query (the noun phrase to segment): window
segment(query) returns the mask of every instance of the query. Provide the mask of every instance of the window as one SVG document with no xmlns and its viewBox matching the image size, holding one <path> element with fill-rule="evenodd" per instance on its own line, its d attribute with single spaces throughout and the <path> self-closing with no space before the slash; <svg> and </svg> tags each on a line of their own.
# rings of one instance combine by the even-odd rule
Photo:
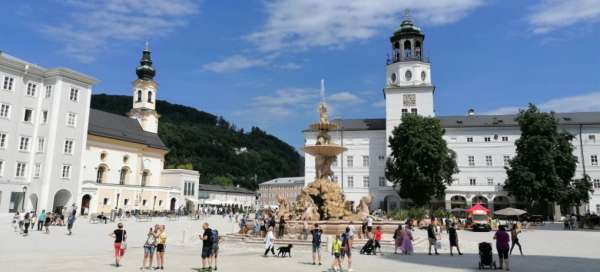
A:
<svg viewBox="0 0 600 272">
<path fill-rule="evenodd" d="M 38 137 L 38 143 L 36 152 L 41 153 L 43 153 L 45 149 L 45 138 L 41 137 Z"/>
<path fill-rule="evenodd" d="M 348 188 L 352 188 L 354 187 L 353 176 L 348 176 L 347 178 L 347 182 Z"/>
<path fill-rule="evenodd" d="M 507 142 L 509 139 L 509 137 L 507 136 L 502 136 L 502 138 L 501 138 L 503 142 Z"/>
<path fill-rule="evenodd" d="M 6 119 L 10 118 L 10 105 L 6 104 L 1 104 L 0 107 L 0 118 L 6 118 Z"/>
<path fill-rule="evenodd" d="M 484 137 L 484 142 L 491 142 L 491 137 Z"/>
<path fill-rule="evenodd" d="M 148 96 L 147 101 L 149 103 L 153 103 L 152 100 L 152 92 L 150 91 L 148 91 L 147 96 Z"/>
<path fill-rule="evenodd" d="M 494 181 L 493 178 L 487 178 L 487 185 L 494 185 Z"/>
<path fill-rule="evenodd" d="M 15 176 L 18 177 L 25 177 L 26 172 L 27 164 L 23 162 L 18 162 L 17 165 L 16 172 Z"/>
<path fill-rule="evenodd" d="M 34 97 L 36 93 L 36 91 L 37 85 L 33 83 L 28 83 L 27 86 L 26 95 Z"/>
<path fill-rule="evenodd" d="M 597 155 L 591 155 L 591 165 L 594 166 L 598 166 L 598 159 Z"/>
<path fill-rule="evenodd" d="M 378 158 L 380 161 L 385 159 L 385 156 L 383 155 L 379 155 Z"/>
<path fill-rule="evenodd" d="M 3 176 L 4 168 L 4 161 L 2 160 L 0 160 L 0 177 Z"/>
<path fill-rule="evenodd" d="M 505 155 L 503 156 L 504 166 L 509 166 L 510 161 L 510 157 L 509 155 Z"/>
<path fill-rule="evenodd" d="M 48 111 L 46 110 L 45 109 L 42 113 L 42 123 L 45 124 L 47 123 L 48 119 Z"/>
<path fill-rule="evenodd" d="M 70 90 L 70 94 L 69 99 L 74 102 L 77 102 L 78 100 L 78 89 L 74 88 L 71 88 Z"/>
<path fill-rule="evenodd" d="M 123 156 L 123 163 L 128 163 L 129 157 L 130 156 L 127 155 Z"/>
<path fill-rule="evenodd" d="M 23 121 L 26 122 L 27 122 L 31 123 L 32 121 L 33 110 L 31 109 L 25 109 L 24 112 Z"/>
<path fill-rule="evenodd" d="M 144 171 L 142 175 L 141 187 L 142 186 L 146 186 L 147 182 L 148 172 L 146 171 Z"/>
<path fill-rule="evenodd" d="M 353 156 L 347 156 L 347 166 L 348 168 L 352 168 L 353 166 Z"/>
<path fill-rule="evenodd" d="M 369 176 L 363 176 L 363 187 L 365 188 L 369 188 Z"/>
<path fill-rule="evenodd" d="M 52 87 L 51 85 L 47 85 L 46 87 L 45 96 L 46 98 L 50 98 L 52 95 Z"/>
<path fill-rule="evenodd" d="M 67 125 L 73 127 L 75 127 L 76 124 L 77 114 L 72 112 L 69 112 L 67 115 Z"/>
<path fill-rule="evenodd" d="M 8 135 L 6 133 L 2 132 L 0 132 L 0 149 L 5 149 L 7 145 L 8 137 Z"/>
<path fill-rule="evenodd" d="M 403 106 L 408 107 L 412 107 L 416 106 L 416 94 L 404 94 L 403 97 Z"/>
<path fill-rule="evenodd" d="M 104 173 L 106 172 L 106 168 L 103 166 L 99 166 L 97 170 L 97 174 L 96 181 L 98 183 L 103 183 L 104 179 Z"/>
<path fill-rule="evenodd" d="M 591 141 L 595 142 L 596 138 L 596 135 L 592 134 L 588 135 L 588 140 Z"/>
<path fill-rule="evenodd" d="M 363 167 L 369 167 L 369 156 L 362 156 L 363 162 Z"/>
<path fill-rule="evenodd" d="M 29 149 L 30 137 L 22 136 L 21 136 L 19 141 L 19 145 L 18 150 L 21 151 L 29 151 Z"/>
<path fill-rule="evenodd" d="M 486 162 L 486 166 L 493 166 L 492 156 L 490 155 L 486 155 L 485 158 Z"/>
<path fill-rule="evenodd" d="M 467 142 L 471 143 L 472 141 L 473 143 L 473 137 L 467 137 Z"/>
<path fill-rule="evenodd" d="M 412 108 L 411 110 L 411 114 L 412 114 L 416 115 L 418 112 L 417 108 Z"/>
<path fill-rule="evenodd" d="M 470 178 L 469 180 L 469 184 L 474 186 L 475 184 L 476 186 L 476 179 L 474 178 Z"/>
<path fill-rule="evenodd" d="M 3 89 L 9 91 L 11 91 L 13 88 L 14 78 L 6 76 L 4 78 L 3 85 Z"/>
<path fill-rule="evenodd" d="M 596 207 L 596 214 L 599 215 L 600 215 L 600 204 L 597 204 Z"/>
<path fill-rule="evenodd" d="M 120 178 L 119 183 L 121 185 L 125 185 L 128 174 L 128 169 L 125 167 L 124 166 L 121 170 L 120 174 Z"/>
<path fill-rule="evenodd" d="M 384 187 L 386 186 L 386 182 L 384 177 L 382 176 L 380 176 L 379 179 L 379 185 L 380 187 Z"/>
<path fill-rule="evenodd" d="M 73 154 L 73 146 L 74 140 L 72 139 L 66 139 L 64 145 L 64 153 L 67 154 Z"/>
<path fill-rule="evenodd" d="M 35 165 L 34 172 L 34 176 L 35 178 L 39 178 L 40 177 L 41 169 L 41 163 L 36 163 Z"/>
<path fill-rule="evenodd" d="M 65 165 L 62 165 L 61 177 L 64 179 L 66 179 L 70 178 L 71 174 L 71 165 L 63 164 Z"/>
<path fill-rule="evenodd" d="M 142 92 L 143 91 L 139 90 L 137 92 L 137 102 L 142 102 Z"/>
<path fill-rule="evenodd" d="M 475 163 L 474 156 L 468 156 L 468 165 L 471 166 L 475 166 Z"/>
<path fill-rule="evenodd" d="M 408 109 L 404 108 L 402 109 L 401 110 L 402 116 L 406 115 L 408 113 Z"/>
<path fill-rule="evenodd" d="M 600 179 L 594 179 L 593 182 L 593 188 L 596 189 L 600 189 Z"/>
<path fill-rule="evenodd" d="M 103 205 L 108 205 L 109 201 L 109 198 L 104 198 L 103 201 Z"/>
</svg>

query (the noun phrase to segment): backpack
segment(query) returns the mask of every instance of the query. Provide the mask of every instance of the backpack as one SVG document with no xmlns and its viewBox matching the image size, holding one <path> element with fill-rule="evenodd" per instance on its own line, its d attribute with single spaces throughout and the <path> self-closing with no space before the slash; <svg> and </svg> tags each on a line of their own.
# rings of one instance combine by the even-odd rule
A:
<svg viewBox="0 0 600 272">
<path fill-rule="evenodd" d="M 342 240 L 342 245 L 343 247 L 347 247 L 348 246 L 348 242 L 349 236 L 347 233 L 343 233 L 341 236 Z"/>
<path fill-rule="evenodd" d="M 319 245 L 321 242 L 321 231 L 317 229 L 313 230 L 313 237 L 312 241 L 314 245 L 315 244 Z"/>
<path fill-rule="evenodd" d="M 215 229 L 213 229 L 211 235 L 211 240 L 212 244 L 217 244 L 219 240 L 218 233 L 219 232 Z"/>
</svg>

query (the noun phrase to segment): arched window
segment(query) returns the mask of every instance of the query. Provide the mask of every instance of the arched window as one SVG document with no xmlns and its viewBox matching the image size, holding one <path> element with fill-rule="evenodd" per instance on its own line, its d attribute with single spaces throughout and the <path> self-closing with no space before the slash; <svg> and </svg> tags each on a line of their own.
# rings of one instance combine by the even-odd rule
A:
<svg viewBox="0 0 600 272">
<path fill-rule="evenodd" d="M 415 44 L 415 55 L 416 57 L 420 57 L 421 55 L 421 43 L 420 41 L 416 41 Z"/>
<path fill-rule="evenodd" d="M 99 183 L 103 183 L 106 170 L 106 167 L 103 166 L 99 166 L 97 170 L 97 175 L 96 182 Z"/>
<path fill-rule="evenodd" d="M 146 186 L 147 182 L 147 178 L 149 174 L 148 171 L 144 171 L 142 174 L 142 179 L 141 184 L 142 188 L 144 186 Z"/>
<path fill-rule="evenodd" d="M 120 178 L 119 183 L 120 185 L 124 185 L 126 184 L 129 172 L 128 168 L 127 167 L 123 167 L 121 170 L 120 174 Z"/>
<path fill-rule="evenodd" d="M 412 53 L 411 51 L 412 49 L 411 42 L 410 40 L 406 40 L 404 43 L 404 57 L 411 57 Z"/>
<path fill-rule="evenodd" d="M 152 100 L 152 91 L 148 91 L 147 95 L 148 97 L 147 99 L 148 103 L 153 103 Z"/>
<path fill-rule="evenodd" d="M 142 92 L 143 91 L 139 90 L 137 92 L 137 102 L 142 102 Z"/>
</svg>

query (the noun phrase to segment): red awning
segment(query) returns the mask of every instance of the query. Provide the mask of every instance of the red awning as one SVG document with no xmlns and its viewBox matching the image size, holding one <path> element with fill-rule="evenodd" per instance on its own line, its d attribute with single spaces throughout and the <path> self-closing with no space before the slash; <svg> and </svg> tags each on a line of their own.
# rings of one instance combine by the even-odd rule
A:
<svg viewBox="0 0 600 272">
<path fill-rule="evenodd" d="M 485 212 L 487 214 L 491 213 L 490 212 L 490 210 L 481 205 L 482 204 L 477 203 L 470 208 L 466 210 L 466 212 L 472 214 L 476 212 Z"/>
</svg>

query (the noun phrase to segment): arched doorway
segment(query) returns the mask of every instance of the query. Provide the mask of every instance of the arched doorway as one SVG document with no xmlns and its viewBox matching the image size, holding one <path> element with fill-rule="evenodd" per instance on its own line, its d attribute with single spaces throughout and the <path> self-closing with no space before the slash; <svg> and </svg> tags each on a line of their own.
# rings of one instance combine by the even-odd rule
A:
<svg viewBox="0 0 600 272">
<path fill-rule="evenodd" d="M 81 205 L 81 212 L 80 210 L 81 215 L 85 215 L 89 214 L 89 208 L 91 200 L 91 196 L 89 194 L 85 194 L 82 198 Z"/>
<path fill-rule="evenodd" d="M 465 197 L 464 196 L 456 195 L 452 197 L 451 198 L 450 203 L 451 209 L 453 209 L 458 208 L 463 209 L 467 208 L 467 201 Z"/>
<path fill-rule="evenodd" d="M 507 208 L 511 205 L 510 204 L 508 197 L 504 196 L 496 196 L 493 200 L 494 211 L 495 210 L 500 210 L 506 208 Z"/>
<path fill-rule="evenodd" d="M 487 208 L 488 206 L 488 199 L 486 197 L 479 195 L 474 197 L 473 196 L 472 203 L 473 205 L 478 203 Z"/>
<path fill-rule="evenodd" d="M 53 206 L 53 212 L 61 213 L 64 207 L 66 207 L 72 195 L 69 191 L 65 189 L 60 189 L 62 190 L 57 191 L 54 197 Z"/>
<path fill-rule="evenodd" d="M 31 207 L 31 210 L 35 211 L 37 214 L 38 198 L 36 194 L 31 194 L 29 198 Z"/>
<path fill-rule="evenodd" d="M 175 211 L 176 209 L 176 198 L 172 198 L 170 202 L 170 211 Z"/>
<path fill-rule="evenodd" d="M 400 208 L 400 200 L 398 196 L 396 195 L 389 195 L 384 198 L 384 203 L 383 207 L 388 213 L 392 211 L 396 210 Z"/>
</svg>

